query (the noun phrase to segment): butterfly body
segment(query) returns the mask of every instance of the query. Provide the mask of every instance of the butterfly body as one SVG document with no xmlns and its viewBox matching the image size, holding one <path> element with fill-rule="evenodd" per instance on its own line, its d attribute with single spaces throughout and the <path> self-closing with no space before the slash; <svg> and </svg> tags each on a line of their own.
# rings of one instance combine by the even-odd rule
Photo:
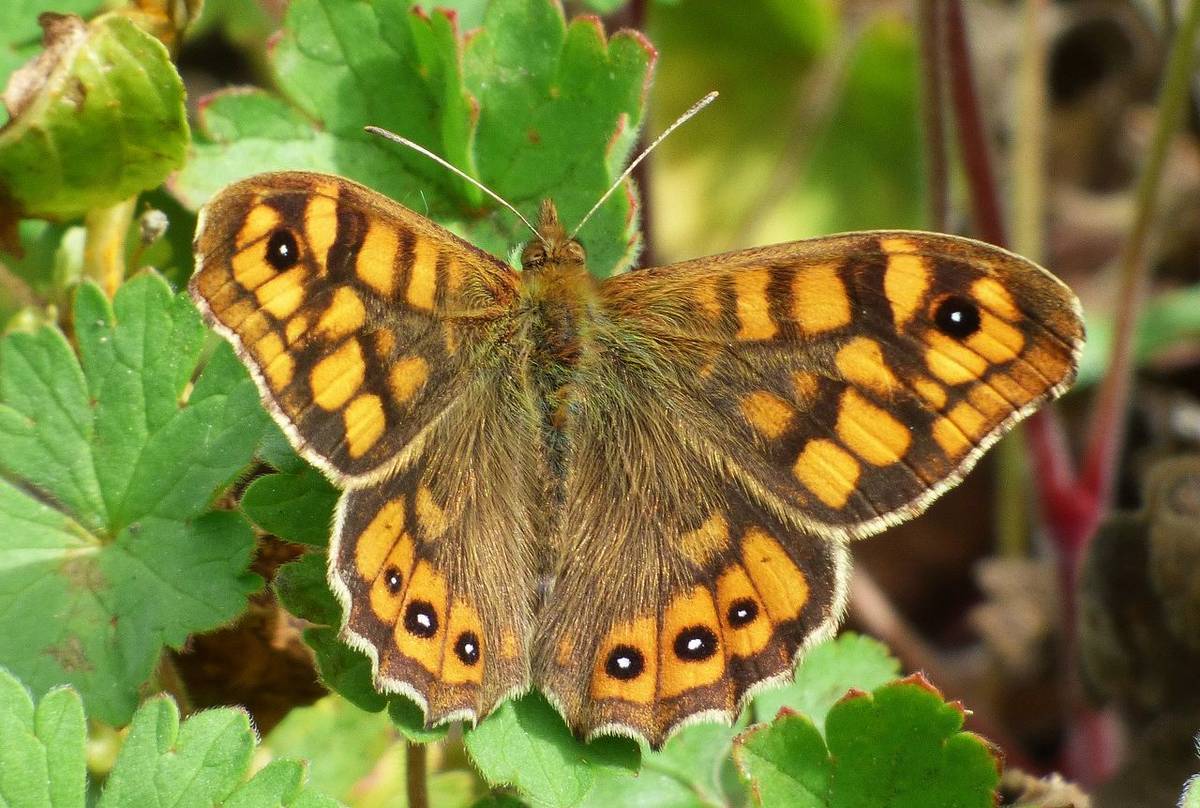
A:
<svg viewBox="0 0 1200 808">
<path fill-rule="evenodd" d="M 787 678 L 806 647 L 833 632 L 844 608 L 848 575 L 846 543 L 913 516 L 959 479 L 1011 424 L 1070 385 L 1084 336 L 1078 306 L 1068 289 L 1041 268 L 1002 250 L 965 239 L 917 232 L 856 233 L 731 253 L 597 280 L 587 273 L 584 246 L 564 233 L 551 204 L 543 206 L 538 238 L 524 247 L 520 273 L 411 211 L 347 179 L 287 171 L 253 177 L 224 189 L 202 211 L 191 292 L 210 323 L 231 342 L 252 372 L 268 408 L 300 452 L 344 488 L 330 549 L 330 583 L 346 610 L 343 637 L 371 657 L 379 689 L 414 697 L 430 722 L 481 718 L 509 693 L 540 687 L 580 734 L 623 733 L 657 744 L 692 719 L 731 719 L 754 691 Z"/>
</svg>

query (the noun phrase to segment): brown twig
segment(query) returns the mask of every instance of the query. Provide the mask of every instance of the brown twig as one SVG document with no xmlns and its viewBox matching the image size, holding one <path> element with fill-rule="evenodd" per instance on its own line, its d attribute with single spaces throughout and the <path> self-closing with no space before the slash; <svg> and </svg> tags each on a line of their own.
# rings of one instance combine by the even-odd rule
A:
<svg viewBox="0 0 1200 808">
<path fill-rule="evenodd" d="M 427 752 L 426 745 L 408 741 L 406 745 L 406 782 L 407 804 L 410 808 L 429 808 L 427 776 Z"/>
</svg>

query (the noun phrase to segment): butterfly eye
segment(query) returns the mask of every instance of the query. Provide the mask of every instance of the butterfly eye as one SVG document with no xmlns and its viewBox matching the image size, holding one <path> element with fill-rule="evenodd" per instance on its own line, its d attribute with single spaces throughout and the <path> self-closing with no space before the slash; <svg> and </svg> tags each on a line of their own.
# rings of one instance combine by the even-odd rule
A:
<svg viewBox="0 0 1200 808">
<path fill-rule="evenodd" d="M 544 246 L 540 243 L 536 242 L 527 246 L 522 256 L 522 265 L 526 268 L 537 268 L 544 264 L 546 257 L 546 252 Z"/>
<path fill-rule="evenodd" d="M 570 241 L 565 245 L 564 252 L 571 261 L 582 263 L 586 261 L 586 252 L 582 244 L 577 241 Z"/>
<path fill-rule="evenodd" d="M 642 673 L 645 667 L 644 657 L 639 650 L 627 645 L 619 645 L 611 651 L 606 661 L 605 668 L 607 674 L 613 678 L 624 681 L 635 679 Z"/>
<path fill-rule="evenodd" d="M 407 631 L 416 636 L 424 638 L 432 637 L 437 633 L 438 623 L 436 611 L 430 603 L 423 601 L 412 601 L 405 612 L 404 624 Z"/>
<path fill-rule="evenodd" d="M 938 305 L 935 311 L 934 320 L 936 327 L 944 334 L 958 340 L 966 339 L 979 330 L 981 323 L 980 313 L 977 305 L 973 302 L 962 297 L 952 295 L 943 299 Z"/>
<path fill-rule="evenodd" d="M 299 249 L 294 235 L 288 230 L 276 230 L 271 236 L 267 244 L 266 259 L 276 270 L 283 271 L 296 265 L 299 260 Z"/>
<path fill-rule="evenodd" d="M 704 626 L 694 626 L 682 630 L 676 637 L 674 644 L 674 652 L 678 658 L 688 661 L 698 661 L 706 659 L 714 655 L 717 649 L 717 638 L 712 630 Z"/>
<path fill-rule="evenodd" d="M 476 634 L 470 631 L 464 631 L 457 639 L 454 648 L 455 653 L 462 663 L 469 665 L 474 665 L 479 659 L 480 654 L 479 649 L 479 640 Z"/>
</svg>

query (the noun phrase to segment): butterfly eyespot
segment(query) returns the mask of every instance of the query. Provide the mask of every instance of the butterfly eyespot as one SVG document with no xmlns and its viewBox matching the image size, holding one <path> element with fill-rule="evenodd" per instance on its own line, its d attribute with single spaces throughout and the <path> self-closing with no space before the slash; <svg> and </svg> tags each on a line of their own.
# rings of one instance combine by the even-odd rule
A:
<svg viewBox="0 0 1200 808">
<path fill-rule="evenodd" d="M 402 583 L 402 576 L 398 569 L 394 567 L 389 567 L 385 570 L 384 577 L 384 582 L 387 589 L 390 594 L 396 594 L 400 591 Z"/>
<path fill-rule="evenodd" d="M 423 638 L 433 637 L 437 633 L 438 625 L 437 614 L 432 605 L 425 601 L 412 601 L 406 610 L 404 618 L 404 624 L 407 631 L 416 636 Z"/>
<path fill-rule="evenodd" d="M 454 647 L 454 651 L 456 655 L 462 663 L 469 666 L 475 664 L 480 658 L 479 640 L 477 635 L 471 631 L 465 631 L 457 637 Z"/>
<path fill-rule="evenodd" d="M 276 270 L 281 271 L 291 268 L 299 262 L 299 249 L 295 236 L 288 230 L 283 229 L 274 231 L 267 243 L 266 259 Z"/>
<path fill-rule="evenodd" d="M 645 661 L 641 652 L 632 646 L 624 645 L 619 645 L 611 651 L 607 658 L 605 665 L 606 673 L 611 677 L 625 682 L 636 678 L 645 670 Z"/>
<path fill-rule="evenodd" d="M 741 628 L 751 623 L 757 618 L 759 611 L 757 603 L 753 600 L 748 598 L 742 598 L 731 603 L 727 611 L 727 618 L 730 625 L 736 628 Z"/>
<path fill-rule="evenodd" d="M 934 322 L 939 331 L 948 336 L 960 340 L 965 339 L 979 330 L 981 323 L 979 308 L 975 303 L 960 296 L 951 295 L 943 299 L 938 305 L 934 314 Z"/>
<path fill-rule="evenodd" d="M 679 632 L 674 641 L 674 651 L 677 657 L 686 661 L 699 661 L 707 659 L 715 654 L 717 650 L 718 642 L 716 635 L 712 630 L 704 626 L 692 626 Z"/>
</svg>

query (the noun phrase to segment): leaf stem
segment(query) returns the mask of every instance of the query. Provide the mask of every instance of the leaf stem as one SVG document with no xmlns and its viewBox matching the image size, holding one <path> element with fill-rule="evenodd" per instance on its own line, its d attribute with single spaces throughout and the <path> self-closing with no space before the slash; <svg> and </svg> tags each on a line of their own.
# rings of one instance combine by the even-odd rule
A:
<svg viewBox="0 0 1200 808">
<path fill-rule="evenodd" d="M 134 196 L 108 207 L 89 210 L 85 215 L 86 236 L 84 250 L 83 273 L 98 283 L 110 299 L 126 278 L 125 242 L 133 217 L 137 198 Z"/>
<path fill-rule="evenodd" d="M 406 779 L 407 805 L 411 808 L 429 808 L 427 777 L 427 750 L 424 744 L 408 741 L 406 745 Z"/>
</svg>

